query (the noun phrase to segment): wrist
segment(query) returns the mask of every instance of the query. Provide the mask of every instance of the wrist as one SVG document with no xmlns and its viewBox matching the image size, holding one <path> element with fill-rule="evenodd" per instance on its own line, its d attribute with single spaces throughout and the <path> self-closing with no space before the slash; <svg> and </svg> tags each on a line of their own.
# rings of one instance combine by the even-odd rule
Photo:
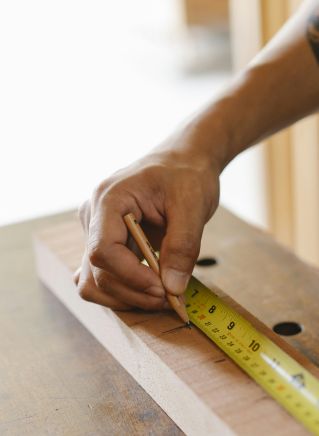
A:
<svg viewBox="0 0 319 436">
<path fill-rule="evenodd" d="M 264 76 L 257 68 L 248 68 L 236 77 L 230 86 L 204 110 L 200 113 L 186 125 L 185 130 L 191 139 L 191 148 L 196 149 L 199 156 L 202 156 L 209 161 L 217 164 L 220 172 L 222 172 L 226 165 L 241 152 L 261 139 L 267 132 L 267 121 L 270 116 L 265 109 L 256 96 L 261 85 L 265 81 Z"/>
<path fill-rule="evenodd" d="M 231 136 L 228 130 L 220 103 L 219 101 L 202 112 L 195 118 L 189 122 L 185 128 L 185 132 L 189 143 L 189 153 L 196 155 L 196 160 L 217 169 L 218 173 L 220 174 L 233 156 L 230 155 Z"/>
<path fill-rule="evenodd" d="M 220 174 L 229 162 L 242 150 L 240 146 L 241 131 L 241 127 L 238 121 L 240 117 L 237 110 L 237 98 L 233 95 L 226 93 L 184 124 L 181 128 L 168 138 L 158 147 L 154 149 L 152 155 L 166 156 L 172 162 L 179 163 L 186 163 L 201 170 L 206 170 L 210 168 Z"/>
</svg>

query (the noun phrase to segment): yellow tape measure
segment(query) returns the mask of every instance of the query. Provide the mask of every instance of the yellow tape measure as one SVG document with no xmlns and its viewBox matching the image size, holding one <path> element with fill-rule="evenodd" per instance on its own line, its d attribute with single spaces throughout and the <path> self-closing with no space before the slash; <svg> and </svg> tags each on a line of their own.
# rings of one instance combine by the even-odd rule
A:
<svg viewBox="0 0 319 436">
<path fill-rule="evenodd" d="M 266 391 L 293 416 L 315 435 L 319 435 L 319 381 L 297 362 L 267 337 L 254 328 L 252 324 L 196 279 L 192 277 L 186 291 L 186 306 L 191 322 L 195 325 L 214 342 L 236 363 Z"/>
</svg>

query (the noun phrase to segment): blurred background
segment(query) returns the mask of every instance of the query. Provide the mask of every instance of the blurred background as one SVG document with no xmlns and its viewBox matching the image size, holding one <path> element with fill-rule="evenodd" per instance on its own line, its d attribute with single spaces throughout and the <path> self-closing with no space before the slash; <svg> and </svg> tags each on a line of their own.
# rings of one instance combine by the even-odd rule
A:
<svg viewBox="0 0 319 436">
<path fill-rule="evenodd" d="M 296 0 L 150 0 L 118 0 L 114 1 L 58 0 L 51 2 L 39 0 L 0 2 L 0 194 L 1 198 L 0 225 L 75 208 L 88 197 L 98 182 L 145 153 L 171 133 L 182 121 L 214 97 L 227 84 L 234 73 L 245 65 L 286 20 L 300 2 Z M 309 181 L 309 166 L 303 171 L 295 167 L 300 165 L 300 143 L 307 132 L 311 153 L 307 160 L 314 166 L 317 156 L 317 120 L 307 120 L 308 125 L 296 128 L 296 133 L 283 134 L 242 154 L 229 165 L 222 176 L 221 202 L 232 211 L 255 225 L 273 233 L 277 239 L 294 249 L 300 255 L 313 263 L 319 263 L 319 206 L 314 199 L 319 192 L 314 186 L 318 179 L 318 167 L 314 168 Z M 308 204 L 304 204 L 304 177 L 297 182 L 292 176 L 294 171 L 307 173 Z M 304 223 L 309 214 L 311 223 L 304 234 Z"/>
</svg>

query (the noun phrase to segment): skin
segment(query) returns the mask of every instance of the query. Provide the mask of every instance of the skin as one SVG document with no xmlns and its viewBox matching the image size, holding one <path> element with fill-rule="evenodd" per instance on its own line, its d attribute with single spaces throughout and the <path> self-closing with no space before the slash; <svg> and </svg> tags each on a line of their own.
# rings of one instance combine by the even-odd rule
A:
<svg viewBox="0 0 319 436">
<path fill-rule="evenodd" d="M 87 241 L 82 263 L 74 278 L 83 299 L 115 309 L 126 310 L 134 308 L 153 310 L 168 308 L 165 292 L 180 296 L 184 291 L 197 259 L 204 225 L 212 216 L 219 203 L 219 176 L 227 164 L 242 151 L 316 110 L 319 104 L 319 42 L 318 31 L 319 1 L 306 1 L 295 15 L 243 71 L 235 77 L 227 89 L 178 131 L 140 160 L 121 170 L 99 184 L 92 196 L 80 209 L 79 213 Z M 153 246 L 160 251 L 160 278 L 149 268 L 141 264 L 139 254 L 129 236 L 122 217 L 132 211 L 142 225 Z"/>
</svg>

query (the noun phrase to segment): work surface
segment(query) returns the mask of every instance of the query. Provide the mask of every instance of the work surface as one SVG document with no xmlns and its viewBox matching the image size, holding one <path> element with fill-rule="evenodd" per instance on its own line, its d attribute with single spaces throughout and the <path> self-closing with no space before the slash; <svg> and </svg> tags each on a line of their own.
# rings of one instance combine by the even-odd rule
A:
<svg viewBox="0 0 319 436">
<path fill-rule="evenodd" d="M 179 430 L 161 410 L 113 359 L 62 306 L 55 298 L 37 283 L 34 272 L 29 237 L 33 228 L 66 219 L 66 215 L 8 227 L 0 230 L 1 257 L 1 334 L 0 378 L 5 381 L 0 394 L 0 434 L 7 434 L 123 434 L 128 432 L 146 434 L 180 434 Z M 209 252 L 202 254 L 216 257 L 219 264 L 211 268 L 211 280 L 230 294 L 240 303 L 269 326 L 281 321 L 292 320 L 304 325 L 304 331 L 299 335 L 289 338 L 289 342 L 318 364 L 319 360 L 318 318 L 319 300 L 319 273 L 304 265 L 287 252 L 280 248 L 265 235 L 253 229 L 227 213 L 220 211 L 215 218 L 213 242 Z"/>
</svg>

